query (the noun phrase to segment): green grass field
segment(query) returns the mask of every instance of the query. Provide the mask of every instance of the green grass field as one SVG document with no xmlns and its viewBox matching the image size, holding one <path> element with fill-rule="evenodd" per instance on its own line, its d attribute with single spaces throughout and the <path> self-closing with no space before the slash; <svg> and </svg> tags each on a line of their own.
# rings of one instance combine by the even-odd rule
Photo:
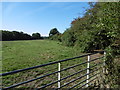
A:
<svg viewBox="0 0 120 90">
<path fill-rule="evenodd" d="M 21 69 L 34 66 L 47 63 L 50 62 L 59 60 L 68 58 L 80 55 L 80 54 L 79 50 L 74 49 L 74 48 L 62 46 L 60 42 L 45 40 L 29 40 L 31 41 L 27 40 L 29 41 L 3 41 L 2 50 L 2 59 L 3 69 L 2 67 L 3 72 L 13 71 L 14 70 Z"/>
<path fill-rule="evenodd" d="M 63 46 L 62 43 L 54 41 L 48 40 L 27 40 L 23 41 L 3 41 L 2 44 L 2 73 L 9 72 L 15 70 L 22 69 L 30 67 L 48 63 L 51 62 L 61 60 L 78 56 L 82 55 L 80 52 L 80 50 L 70 47 Z M 51 65 L 43 67 L 25 71 L 10 75 L 2 77 L 3 87 L 9 86 L 14 84 L 19 83 L 24 81 L 33 79 L 41 76 L 47 74 L 57 71 L 58 71 L 58 64 L 54 64 L 52 65 Z M 17 87 L 18 88 L 22 87 L 23 88 L 37 88 L 41 86 L 55 81 L 58 79 L 57 75 L 59 74 L 57 73 L 55 74 L 48 76 L 50 77 L 45 77 L 43 78 Z M 88 65 L 84 64 L 61 72 L 61 78 L 63 78 L 69 75 L 71 75 L 81 70 L 86 68 L 87 66 Z M 85 56 L 85 58 L 81 58 L 63 62 L 61 64 L 61 69 L 62 69 L 75 65 L 82 63 L 80 62 L 85 62 L 86 58 Z M 79 73 L 73 76 L 61 81 L 62 86 L 63 85 L 72 80 L 83 75 L 84 74 L 86 74 L 86 71 L 81 72 L 83 73 Z M 74 84 L 86 79 L 86 77 L 82 77 L 84 78 L 78 80 L 73 83 L 69 84 L 69 87 L 74 85 Z M 47 87 L 50 88 L 55 88 L 57 87 L 57 83 L 54 84 L 54 85 Z M 67 86 L 63 88 L 68 88 L 68 86 Z"/>
<path fill-rule="evenodd" d="M 3 41 L 2 44 L 2 73 L 11 71 L 15 70 L 22 69 L 34 66 L 48 63 L 54 61 L 56 61 L 73 57 L 81 55 L 79 50 L 75 49 L 75 48 L 63 46 L 60 42 L 53 41 L 47 40 L 28 40 L 24 41 Z M 52 65 L 40 68 L 35 69 L 22 72 L 16 74 L 10 75 L 3 77 L 3 85 L 6 86 L 13 85 L 11 84 L 17 83 L 35 78 L 41 76 L 41 75 L 50 73 L 58 70 L 58 65 L 56 64 L 54 65 Z M 34 81 L 30 83 L 20 86 L 21 87 L 38 87 L 42 85 L 44 85 L 50 82 L 57 80 L 57 74 L 53 75 L 51 75 L 48 79 L 48 77 L 41 80 Z M 76 61 L 74 60 L 68 61 L 61 63 L 61 69 L 68 67 L 75 64 L 81 63 L 84 60 L 78 59 Z M 66 71 L 61 72 L 61 78 L 62 78 L 66 76 L 74 73 L 79 70 L 83 67 L 84 69 L 84 66 L 85 65 L 70 69 Z M 71 79 L 80 75 L 80 74 L 77 75 L 70 78 L 66 79 L 66 82 L 71 80 Z M 56 84 L 55 87 L 57 86 Z M 64 81 L 63 83 L 65 83 Z"/>
</svg>

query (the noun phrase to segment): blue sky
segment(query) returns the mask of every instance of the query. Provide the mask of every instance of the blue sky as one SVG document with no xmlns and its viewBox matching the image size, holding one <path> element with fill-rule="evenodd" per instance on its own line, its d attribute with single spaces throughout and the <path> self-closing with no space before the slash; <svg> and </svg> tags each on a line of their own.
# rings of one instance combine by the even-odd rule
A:
<svg viewBox="0 0 120 90">
<path fill-rule="evenodd" d="M 57 28 L 59 32 L 63 33 L 66 29 L 70 27 L 70 25 L 71 21 L 78 17 L 82 17 L 85 12 L 86 9 L 89 8 L 88 2 L 3 2 L 2 5 L 2 30 L 7 30 L 14 31 L 12 30 L 18 31 L 22 31 L 26 33 L 31 34 L 37 32 L 38 32 L 43 36 L 48 36 L 49 33 L 52 28 Z"/>
</svg>

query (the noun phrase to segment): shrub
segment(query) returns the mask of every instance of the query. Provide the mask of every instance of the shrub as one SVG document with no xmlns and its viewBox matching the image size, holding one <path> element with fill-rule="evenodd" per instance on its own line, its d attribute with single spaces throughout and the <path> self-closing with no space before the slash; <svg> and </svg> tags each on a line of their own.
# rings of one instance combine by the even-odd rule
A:
<svg viewBox="0 0 120 90">
<path fill-rule="evenodd" d="M 74 46 L 76 39 L 75 35 L 74 37 L 74 32 L 70 31 L 72 30 L 67 30 L 67 31 L 63 33 L 62 38 L 62 43 L 67 46 Z"/>
</svg>

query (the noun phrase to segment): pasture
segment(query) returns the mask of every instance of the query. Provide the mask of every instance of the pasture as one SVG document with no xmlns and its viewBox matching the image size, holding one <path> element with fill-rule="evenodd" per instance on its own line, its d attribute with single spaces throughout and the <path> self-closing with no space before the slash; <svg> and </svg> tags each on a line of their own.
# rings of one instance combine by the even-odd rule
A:
<svg viewBox="0 0 120 90">
<path fill-rule="evenodd" d="M 25 40 L 27 41 L 3 41 L 2 44 L 2 65 L 3 65 L 2 69 L 3 73 L 6 72 L 12 71 L 14 70 L 21 69 L 34 66 L 47 63 L 50 62 L 59 60 L 68 58 L 73 57 L 79 55 L 80 55 L 80 54 L 79 50 L 74 49 L 74 48 L 62 46 L 60 42 L 45 40 L 27 40 L 29 41 Z"/>
<path fill-rule="evenodd" d="M 22 69 L 30 67 L 35 66 L 42 64 L 45 64 L 51 62 L 56 61 L 81 55 L 79 50 L 75 49 L 75 48 L 63 46 L 60 42 L 53 41 L 47 40 L 26 40 L 24 41 L 3 41 L 2 44 L 2 73 L 3 73 L 15 70 Z M 58 70 L 58 66 L 56 65 L 52 65 L 48 66 L 31 70 L 25 71 L 26 72 L 21 72 L 16 74 L 10 75 L 3 77 L 3 86 L 7 86 L 27 80 L 35 78 L 41 75 L 50 73 Z M 20 86 L 21 87 L 39 87 L 42 85 L 44 85 L 52 81 L 58 80 L 57 79 L 57 74 L 53 75 L 51 75 L 48 79 L 48 77 L 41 80 L 34 81 L 30 83 Z M 64 62 L 61 64 L 61 68 L 65 68 L 71 66 L 71 65 L 80 63 L 84 60 L 78 59 L 80 60 L 72 60 L 68 62 L 69 61 Z M 61 74 L 61 78 L 76 72 L 77 71 L 81 69 L 84 65 L 82 66 L 73 68 L 66 71 L 63 71 Z M 66 79 L 66 81 L 62 83 L 64 83 L 75 77 L 79 76 L 79 74 L 75 76 L 74 76 L 71 78 Z M 53 88 L 57 86 L 56 84 Z"/>
</svg>

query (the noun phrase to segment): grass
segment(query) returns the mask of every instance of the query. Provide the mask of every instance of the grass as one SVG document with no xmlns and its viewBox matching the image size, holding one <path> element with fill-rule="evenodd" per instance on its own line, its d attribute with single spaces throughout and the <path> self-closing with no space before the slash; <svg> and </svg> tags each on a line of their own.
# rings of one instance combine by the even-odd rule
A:
<svg viewBox="0 0 120 90">
<path fill-rule="evenodd" d="M 14 70 L 21 69 L 34 66 L 47 63 L 50 62 L 59 60 L 69 58 L 75 56 L 80 55 L 80 54 L 79 50 L 74 49 L 74 48 L 62 46 L 61 43 L 55 41 L 43 40 L 29 40 L 31 41 L 27 40 L 29 41 L 3 41 L 2 50 L 2 59 L 3 69 L 2 67 L 3 72 L 13 71 Z"/>
<path fill-rule="evenodd" d="M 26 40 L 24 41 L 3 41 L 2 44 L 2 73 L 3 73 L 15 70 L 22 69 L 47 63 L 60 60 L 82 55 L 80 52 L 80 50 L 70 47 L 63 46 L 60 42 L 53 41 L 47 40 Z M 54 64 L 52 65 L 51 65 L 43 67 L 25 71 L 17 73 L 12 75 L 4 76 L 2 82 L 3 80 L 3 85 L 4 87 L 12 85 L 16 83 L 22 82 L 28 80 L 33 79 L 40 76 L 51 73 L 55 71 L 58 71 L 58 64 Z M 42 79 L 37 80 L 23 85 L 21 86 L 17 86 L 20 88 L 37 88 L 41 86 L 41 85 L 45 85 L 51 82 L 53 82 L 57 80 L 57 73 L 52 75 L 51 75 Z M 69 69 L 65 71 L 61 72 L 61 78 L 63 78 L 69 75 L 71 75 L 81 70 L 86 68 L 86 64 L 79 66 Z M 86 58 L 81 58 L 83 59 L 78 58 L 80 59 L 76 59 L 64 62 L 61 63 L 61 69 L 78 64 L 86 60 Z M 61 80 L 61 85 L 63 85 L 72 80 L 83 75 L 84 74 L 86 74 L 86 71 L 77 74 L 62 81 Z M 55 88 L 57 87 L 57 83 L 53 85 L 48 87 L 49 88 Z M 85 77 L 81 79 L 74 82 L 75 83 L 79 83 L 77 82 L 84 80 L 82 79 L 86 79 L 86 77 Z M 75 85 L 72 83 L 68 85 L 71 86 Z M 68 86 L 64 87 L 67 88 L 68 88 Z"/>
<path fill-rule="evenodd" d="M 79 50 L 75 49 L 75 48 L 63 46 L 60 42 L 45 40 L 28 40 L 24 41 L 3 41 L 2 44 L 2 73 L 3 73 L 15 70 L 22 69 L 30 67 L 47 63 L 60 60 L 77 56 L 81 55 Z M 29 70 L 24 72 L 21 72 L 16 74 L 10 75 L 3 77 L 3 85 L 6 86 L 13 85 L 11 84 L 17 83 L 35 78 L 40 76 L 44 74 L 47 74 L 56 71 L 58 67 L 56 63 L 55 65 L 45 66 L 47 67 L 38 68 L 33 70 Z M 44 84 L 47 84 L 48 82 L 52 82 L 56 80 L 57 80 L 57 74 L 54 75 L 52 75 L 48 78 L 49 77 L 41 79 L 43 80 L 37 80 L 35 83 L 34 81 L 30 83 L 20 86 L 21 87 L 39 87 Z M 68 61 L 61 63 L 61 69 L 64 68 L 68 67 L 74 64 L 77 64 L 82 62 L 80 58 L 79 60 L 72 60 L 68 62 Z M 79 67 L 77 67 L 73 69 L 68 70 L 61 73 L 61 77 L 65 77 L 66 76 L 74 73 L 82 67 L 85 67 L 83 66 Z M 65 79 L 68 81 L 69 81 L 69 79 Z M 77 76 L 79 76 L 78 74 Z M 70 79 L 72 79 L 71 77 Z M 64 81 L 63 83 L 65 83 Z"/>
</svg>

